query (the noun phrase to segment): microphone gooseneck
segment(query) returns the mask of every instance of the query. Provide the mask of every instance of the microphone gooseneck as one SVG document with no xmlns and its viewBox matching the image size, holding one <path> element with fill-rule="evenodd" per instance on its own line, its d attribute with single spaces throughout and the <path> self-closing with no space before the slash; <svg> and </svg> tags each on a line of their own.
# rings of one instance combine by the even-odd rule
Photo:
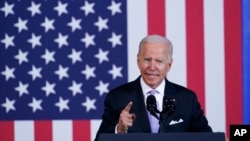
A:
<svg viewBox="0 0 250 141">
<path fill-rule="evenodd" d="M 164 132 L 163 126 L 164 128 L 164 122 L 168 117 L 174 113 L 176 108 L 175 103 L 175 99 L 173 98 L 167 98 L 165 95 L 163 98 L 163 109 L 161 113 L 160 114 L 160 118 L 159 123 L 160 121 L 160 127 L 159 132 L 162 133 Z"/>
<path fill-rule="evenodd" d="M 147 109 L 150 113 L 152 115 L 157 119 L 159 120 L 160 128 L 159 127 L 159 132 L 162 133 L 164 132 L 163 125 L 164 127 L 164 121 L 175 112 L 176 107 L 175 104 L 175 99 L 173 98 L 167 98 L 165 95 L 163 98 L 163 108 L 161 112 L 157 109 L 156 99 L 154 95 L 149 95 L 146 100 L 146 107 Z"/>
</svg>

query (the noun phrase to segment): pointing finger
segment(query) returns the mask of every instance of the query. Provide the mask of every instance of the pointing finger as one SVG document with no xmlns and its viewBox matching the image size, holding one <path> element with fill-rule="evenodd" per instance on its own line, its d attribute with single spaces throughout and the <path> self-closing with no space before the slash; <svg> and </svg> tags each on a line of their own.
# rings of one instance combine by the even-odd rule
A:
<svg viewBox="0 0 250 141">
<path fill-rule="evenodd" d="M 127 106 L 123 109 L 124 111 L 129 112 L 132 106 L 132 101 L 130 101 Z"/>
</svg>

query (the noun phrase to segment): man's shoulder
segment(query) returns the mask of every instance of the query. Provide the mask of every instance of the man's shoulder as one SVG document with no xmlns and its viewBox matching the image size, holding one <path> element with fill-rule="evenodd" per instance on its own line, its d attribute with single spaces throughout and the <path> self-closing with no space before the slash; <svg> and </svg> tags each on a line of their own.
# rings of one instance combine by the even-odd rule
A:
<svg viewBox="0 0 250 141">
<path fill-rule="evenodd" d="M 140 84 L 137 78 L 136 80 L 125 83 L 120 85 L 116 87 L 111 90 L 110 91 L 110 92 L 123 91 L 134 91 L 136 89 L 140 88 Z"/>
<path fill-rule="evenodd" d="M 140 85 L 138 89 L 138 85 L 136 79 L 135 81 L 128 82 L 120 85 L 112 89 L 107 93 L 106 98 L 107 99 L 115 99 L 117 103 L 122 102 L 129 97 L 136 93 L 140 91 Z"/>
<path fill-rule="evenodd" d="M 194 95 L 195 93 L 192 89 L 188 88 L 185 86 L 172 82 L 167 80 L 167 86 L 169 89 L 173 89 L 174 91 L 178 93 L 182 93 Z"/>
</svg>

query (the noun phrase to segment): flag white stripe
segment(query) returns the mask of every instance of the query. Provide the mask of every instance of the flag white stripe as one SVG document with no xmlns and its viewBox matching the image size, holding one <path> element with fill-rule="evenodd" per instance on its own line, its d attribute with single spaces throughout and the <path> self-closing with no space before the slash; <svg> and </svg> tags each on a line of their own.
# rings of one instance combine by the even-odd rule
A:
<svg viewBox="0 0 250 141">
<path fill-rule="evenodd" d="M 27 120 L 18 120 L 14 122 L 14 131 L 15 135 L 14 140 L 17 141 L 34 141 L 34 122 L 29 120 L 25 121 Z"/>
<path fill-rule="evenodd" d="M 72 126 L 72 121 L 70 120 L 53 120 L 52 124 L 53 140 L 54 141 L 71 141 L 73 140 L 72 131 L 73 131 Z"/>
<path fill-rule="evenodd" d="M 90 124 L 91 130 L 90 128 L 91 134 L 91 139 L 89 140 L 93 141 L 94 141 L 94 140 L 96 136 L 96 134 L 98 130 L 101 123 L 101 120 L 91 120 Z"/>
<path fill-rule="evenodd" d="M 138 46 L 141 39 L 147 35 L 147 1 L 143 0 L 127 0 L 127 17 L 128 37 L 127 35 L 128 41 L 128 81 L 132 81 L 133 80 L 139 76 L 139 71 L 137 68 L 137 58 L 136 58 L 138 50 Z"/>
<path fill-rule="evenodd" d="M 168 75 L 168 79 L 173 82 L 177 83 L 184 86 L 187 86 L 187 82 L 186 63 L 186 35 L 185 6 L 185 1 L 181 0 L 168 0 L 165 2 L 166 16 L 166 36 L 172 41 L 173 45 L 173 64 L 171 69 Z"/>
<path fill-rule="evenodd" d="M 226 121 L 225 114 L 225 80 L 224 75 L 225 77 L 224 58 L 224 23 L 223 18 L 224 20 L 223 7 L 223 0 L 204 0 L 204 24 L 205 36 L 204 34 L 205 42 L 205 87 L 206 109 L 206 114 L 210 124 L 214 131 L 225 131 L 225 125 Z"/>
</svg>

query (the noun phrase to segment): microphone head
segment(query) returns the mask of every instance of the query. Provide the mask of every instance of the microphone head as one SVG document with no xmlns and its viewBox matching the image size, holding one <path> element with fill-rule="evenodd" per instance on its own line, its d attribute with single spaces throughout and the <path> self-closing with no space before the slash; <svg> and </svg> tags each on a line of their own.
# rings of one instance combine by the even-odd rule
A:
<svg viewBox="0 0 250 141">
<path fill-rule="evenodd" d="M 168 113 L 170 116 L 173 112 L 174 114 L 174 112 L 176 108 L 175 103 L 175 99 L 173 98 L 168 98 L 164 96 L 163 105 L 163 113 Z"/>
<path fill-rule="evenodd" d="M 156 103 L 156 99 L 154 95 L 149 95 L 146 100 L 146 105 L 147 109 L 149 112 L 153 112 L 156 111 L 157 107 Z"/>
</svg>

